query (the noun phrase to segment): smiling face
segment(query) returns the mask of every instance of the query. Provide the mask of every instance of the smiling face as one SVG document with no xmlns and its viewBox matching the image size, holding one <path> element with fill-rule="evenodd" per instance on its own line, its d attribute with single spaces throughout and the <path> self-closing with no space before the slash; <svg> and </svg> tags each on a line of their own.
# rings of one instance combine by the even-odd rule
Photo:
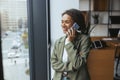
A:
<svg viewBox="0 0 120 80">
<path fill-rule="evenodd" d="M 61 25 L 62 27 L 63 33 L 65 33 L 65 35 L 69 28 L 70 29 L 71 28 L 74 22 L 71 17 L 72 16 L 67 15 L 69 14 L 64 14 L 62 17 Z"/>
</svg>

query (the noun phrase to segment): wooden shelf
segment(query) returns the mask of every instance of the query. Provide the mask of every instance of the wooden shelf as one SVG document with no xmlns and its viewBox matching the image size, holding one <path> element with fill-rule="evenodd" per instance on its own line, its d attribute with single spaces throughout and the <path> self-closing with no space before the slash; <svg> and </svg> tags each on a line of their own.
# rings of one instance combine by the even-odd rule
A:
<svg viewBox="0 0 120 80">
<path fill-rule="evenodd" d="M 93 10 L 96 11 L 107 11 L 108 9 L 108 0 L 93 0 Z"/>
</svg>

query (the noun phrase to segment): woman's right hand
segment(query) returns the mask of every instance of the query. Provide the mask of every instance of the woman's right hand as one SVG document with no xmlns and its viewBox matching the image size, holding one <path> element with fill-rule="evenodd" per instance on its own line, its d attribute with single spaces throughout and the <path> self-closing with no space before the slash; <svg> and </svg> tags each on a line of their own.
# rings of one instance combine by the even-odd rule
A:
<svg viewBox="0 0 120 80">
<path fill-rule="evenodd" d="M 68 30 L 66 34 L 67 34 L 67 40 L 69 41 L 73 41 L 75 37 L 75 33 L 76 33 L 75 29 L 71 28 L 69 29 Z"/>
</svg>

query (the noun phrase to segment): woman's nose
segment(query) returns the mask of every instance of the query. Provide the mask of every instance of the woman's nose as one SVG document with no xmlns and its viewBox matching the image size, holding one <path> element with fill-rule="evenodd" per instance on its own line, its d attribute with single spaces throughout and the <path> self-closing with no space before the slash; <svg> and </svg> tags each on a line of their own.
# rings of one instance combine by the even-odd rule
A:
<svg viewBox="0 0 120 80">
<path fill-rule="evenodd" d="M 65 27 L 65 23 L 60 24 L 63 26 L 61 27 Z"/>
</svg>

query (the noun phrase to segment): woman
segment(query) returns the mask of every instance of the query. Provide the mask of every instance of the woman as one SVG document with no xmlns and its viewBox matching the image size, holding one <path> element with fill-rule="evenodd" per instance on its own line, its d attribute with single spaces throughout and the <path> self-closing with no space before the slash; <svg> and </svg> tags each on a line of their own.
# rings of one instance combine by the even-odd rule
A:
<svg viewBox="0 0 120 80">
<path fill-rule="evenodd" d="M 62 14 L 62 19 L 61 24 L 63 32 L 66 35 L 58 39 L 55 43 L 53 51 L 51 58 L 51 61 L 52 67 L 55 71 L 54 75 L 53 80 L 90 80 L 89 74 L 87 68 L 86 62 L 88 54 L 89 54 L 90 48 L 91 43 L 89 35 L 84 34 L 85 30 L 86 30 L 84 17 L 80 11 L 75 9 L 71 9 L 66 11 Z M 79 29 L 77 31 L 74 27 L 73 29 L 73 24 L 76 23 L 79 25 Z"/>
</svg>

